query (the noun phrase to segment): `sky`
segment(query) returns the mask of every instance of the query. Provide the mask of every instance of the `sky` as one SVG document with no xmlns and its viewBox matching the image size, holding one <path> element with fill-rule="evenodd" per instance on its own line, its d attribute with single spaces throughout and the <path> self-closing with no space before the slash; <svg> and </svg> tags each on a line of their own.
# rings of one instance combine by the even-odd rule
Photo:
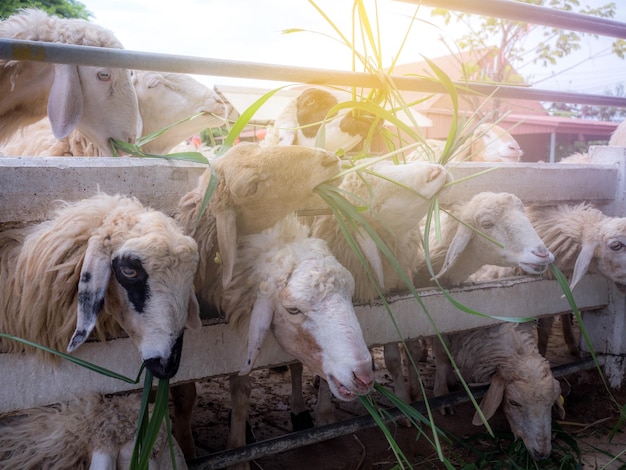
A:
<svg viewBox="0 0 626 470">
<path fill-rule="evenodd" d="M 349 49 L 336 40 L 337 34 L 312 3 L 305 0 L 80 0 L 92 15 L 91 20 L 112 30 L 127 50 L 131 50 L 239 61 L 350 71 L 351 58 Z M 451 45 L 459 28 L 428 24 L 433 21 L 428 8 L 420 7 L 417 16 L 423 20 L 410 26 L 410 20 L 416 10 L 416 5 L 392 0 L 379 0 L 377 4 L 380 37 L 386 67 L 395 60 L 400 64 L 421 61 L 423 56 L 435 58 L 449 53 L 442 38 Z M 584 38 L 581 49 L 551 68 L 528 65 L 518 70 L 531 82 L 539 81 L 537 88 L 562 91 L 602 94 L 625 81 L 626 61 L 609 56 L 588 60 L 611 45 L 612 38 Z M 315 4 L 345 34 L 351 34 L 352 1 L 343 0 L 316 0 Z M 268 81 L 222 77 L 196 76 L 198 80 L 208 85 L 224 84 L 273 88 L 277 84 Z M 626 5 L 618 6 L 616 20 L 626 22 Z M 366 2 L 370 21 L 375 21 L 374 1 Z M 606 4 L 610 0 L 585 0 L 585 4 L 593 3 Z M 306 31 L 284 35 L 283 31 L 296 28 Z M 406 35 L 406 46 L 400 47 Z"/>
</svg>

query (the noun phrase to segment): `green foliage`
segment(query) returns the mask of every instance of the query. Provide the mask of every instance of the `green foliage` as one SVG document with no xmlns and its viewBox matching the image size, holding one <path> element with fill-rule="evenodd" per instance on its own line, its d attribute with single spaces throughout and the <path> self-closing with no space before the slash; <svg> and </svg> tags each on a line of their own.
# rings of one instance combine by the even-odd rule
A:
<svg viewBox="0 0 626 470">
<path fill-rule="evenodd" d="M 76 18 L 88 20 L 92 15 L 87 9 L 84 4 L 76 0 L 3 0 L 0 4 L 0 19 L 8 17 L 16 13 L 21 9 L 26 8 L 38 8 L 60 17 L 65 18 Z"/>
<path fill-rule="evenodd" d="M 532 62 L 547 66 L 556 64 L 558 60 L 580 49 L 582 38 L 586 36 L 598 37 L 595 35 L 571 31 L 499 18 L 481 17 L 476 22 L 473 15 L 436 8 L 431 14 L 442 19 L 447 26 L 453 20 L 464 25 L 469 31 L 456 42 L 461 50 L 478 50 L 495 46 L 505 58 L 513 65 L 527 62 L 530 57 Z M 578 0 L 518 0 L 521 2 L 605 18 L 614 18 L 617 6 L 612 2 L 596 7 L 581 5 Z M 492 80 L 500 82 L 511 81 L 502 63 L 490 71 Z M 613 42 L 612 52 L 620 58 L 624 58 L 626 44 L 624 40 L 618 39 Z M 531 49 L 526 48 L 531 43 Z"/>
</svg>

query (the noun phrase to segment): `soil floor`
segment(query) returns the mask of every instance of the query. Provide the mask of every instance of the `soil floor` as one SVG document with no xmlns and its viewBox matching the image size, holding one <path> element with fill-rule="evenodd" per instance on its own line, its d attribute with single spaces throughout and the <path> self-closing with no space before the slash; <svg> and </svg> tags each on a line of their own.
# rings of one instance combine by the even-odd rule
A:
<svg viewBox="0 0 626 470">
<path fill-rule="evenodd" d="M 626 390 L 606 390 L 596 369 L 576 372 L 560 379 L 565 400 L 566 418 L 554 425 L 553 458 L 533 465 L 522 446 L 514 442 L 503 414 L 499 412 L 489 422 L 499 439 L 490 438 L 483 426 L 471 425 L 474 408 L 470 402 L 456 404 L 453 415 L 442 415 L 434 410 L 433 417 L 438 427 L 465 442 L 471 442 L 478 454 L 457 441 L 442 444 L 442 451 L 453 468 L 557 468 L 566 461 L 578 462 L 581 469 L 626 469 L 626 456 L 613 460 L 626 450 L 626 434 L 622 428 L 609 442 L 609 434 L 618 421 L 620 407 L 626 403 Z M 346 470 L 369 469 L 383 470 L 401 467 L 381 429 L 376 426 L 331 439 L 251 461 L 251 469 L 278 470 Z M 249 420 L 256 442 L 291 433 L 289 401 L 291 390 L 289 371 L 261 370 L 252 373 L 252 392 Z M 193 430 L 199 454 L 209 454 L 225 450 L 228 431 L 229 397 L 228 377 L 216 377 L 197 383 L 198 396 L 193 415 Z M 408 461 L 404 468 L 427 469 L 446 469 L 433 446 L 414 428 L 389 423 L 390 432 Z M 548 358 L 554 366 L 576 360 L 568 354 L 562 340 L 560 324 L 556 320 L 548 348 Z M 333 399 L 337 421 L 341 421 L 368 414 L 359 400 L 347 403 Z M 391 391 L 391 379 L 384 365 L 381 348 L 374 348 L 377 381 Z M 313 414 L 317 397 L 314 378 L 305 370 L 303 387 L 308 407 Z M 427 362 L 418 364 L 427 393 L 432 393 L 434 360 L 430 356 Z M 378 392 L 373 397 L 381 407 L 389 407 L 391 403 Z M 201 459 L 190 463 L 190 469 L 209 468 Z M 564 438 L 556 434 L 556 427 L 562 427 Z"/>
</svg>

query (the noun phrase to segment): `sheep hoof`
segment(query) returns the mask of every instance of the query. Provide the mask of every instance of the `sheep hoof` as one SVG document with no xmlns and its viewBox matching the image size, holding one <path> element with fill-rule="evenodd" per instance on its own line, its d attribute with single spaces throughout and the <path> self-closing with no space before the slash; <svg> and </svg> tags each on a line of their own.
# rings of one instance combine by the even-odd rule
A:
<svg viewBox="0 0 626 470">
<path fill-rule="evenodd" d="M 291 417 L 292 429 L 294 432 L 312 428 L 314 427 L 314 424 L 311 415 L 307 409 L 297 414 L 291 413 Z"/>
</svg>

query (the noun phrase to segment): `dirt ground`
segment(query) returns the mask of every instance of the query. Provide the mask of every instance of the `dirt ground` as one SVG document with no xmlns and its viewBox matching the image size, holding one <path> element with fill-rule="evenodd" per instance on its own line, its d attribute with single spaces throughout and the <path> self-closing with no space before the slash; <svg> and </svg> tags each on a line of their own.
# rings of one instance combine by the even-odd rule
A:
<svg viewBox="0 0 626 470">
<path fill-rule="evenodd" d="M 619 416 L 619 409 L 609 396 L 595 370 L 577 372 L 560 379 L 565 397 L 566 420 L 557 422 L 582 451 L 581 469 L 626 469 L 626 457 L 612 462 L 612 457 L 626 451 L 626 433 L 620 431 L 609 443 L 608 435 Z M 398 462 L 381 430 L 377 426 L 312 445 L 258 459 L 252 462 L 252 468 L 268 470 L 345 470 L 369 469 L 384 470 L 396 467 Z M 253 372 L 250 423 L 256 442 L 291 433 L 289 399 L 291 392 L 289 371 L 261 370 Z M 193 416 L 193 430 L 197 446 L 201 453 L 214 453 L 225 449 L 228 427 L 229 397 L 227 376 L 206 380 L 198 384 L 198 397 Z M 501 441 L 495 441 L 486 434 L 484 427 L 472 426 L 471 421 L 474 411 L 470 402 L 455 406 L 455 415 L 433 414 L 437 426 L 461 439 L 472 439 L 473 445 L 487 453 L 500 445 L 506 449 L 514 445 L 504 416 L 500 412 L 489 422 Z M 390 431 L 414 469 L 441 469 L 446 468 L 440 461 L 432 445 L 414 429 L 390 424 Z M 477 461 L 481 468 L 511 468 L 508 464 L 488 465 L 458 443 L 443 445 L 444 453 L 456 469 Z M 575 360 L 567 352 L 562 340 L 560 325 L 556 320 L 549 346 L 548 358 L 554 366 Z M 347 403 L 333 400 L 337 421 L 366 415 L 367 411 L 359 401 Z M 376 364 L 377 381 L 391 390 L 391 380 L 383 364 L 381 348 L 374 348 L 373 354 Z M 317 400 L 313 377 L 305 371 L 304 391 L 309 409 L 313 411 Z M 433 362 L 430 356 L 428 362 L 419 364 L 427 392 L 432 392 Z M 612 390 L 613 397 L 621 407 L 626 403 L 626 390 Z M 576 453 L 566 445 L 563 451 L 555 441 L 554 450 L 576 459 Z M 375 394 L 376 401 L 384 408 L 391 404 L 381 394 Z M 542 462 L 536 468 L 559 468 L 553 462 Z M 208 468 L 199 461 L 190 464 L 190 468 Z M 528 468 L 524 462 L 514 462 Z"/>
</svg>

